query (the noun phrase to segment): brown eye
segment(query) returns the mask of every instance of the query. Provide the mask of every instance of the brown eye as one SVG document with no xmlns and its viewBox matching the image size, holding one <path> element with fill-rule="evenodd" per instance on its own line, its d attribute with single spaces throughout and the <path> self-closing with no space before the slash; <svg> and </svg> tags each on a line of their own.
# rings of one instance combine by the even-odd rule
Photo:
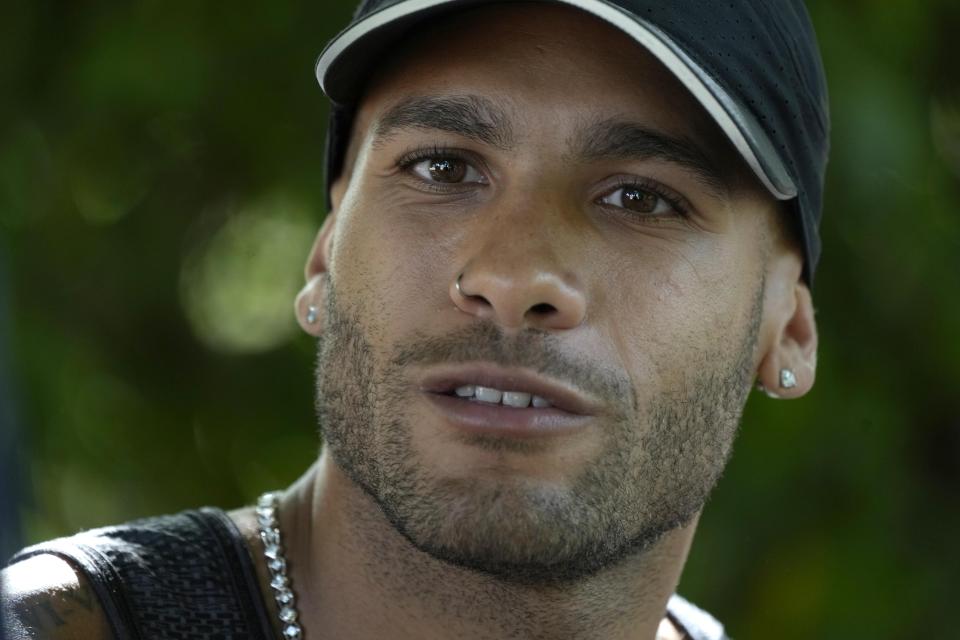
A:
<svg viewBox="0 0 960 640">
<path fill-rule="evenodd" d="M 658 195 L 636 188 L 624 190 L 622 198 L 624 208 L 639 212 L 648 213 L 655 211 L 659 199 Z"/>
<path fill-rule="evenodd" d="M 673 214 L 678 209 L 670 203 L 665 198 L 650 190 L 635 186 L 624 186 L 617 189 L 600 199 L 602 203 L 615 206 L 636 213 L 647 214 L 654 217 Z"/>
<path fill-rule="evenodd" d="M 410 165 L 410 171 L 429 183 L 442 184 L 477 183 L 482 184 L 486 182 L 484 176 L 468 162 L 454 157 L 434 157 L 418 161 Z"/>
<path fill-rule="evenodd" d="M 458 160 L 445 158 L 430 161 L 428 169 L 431 177 L 437 182 L 452 183 L 461 182 L 466 174 L 466 163 Z"/>
</svg>

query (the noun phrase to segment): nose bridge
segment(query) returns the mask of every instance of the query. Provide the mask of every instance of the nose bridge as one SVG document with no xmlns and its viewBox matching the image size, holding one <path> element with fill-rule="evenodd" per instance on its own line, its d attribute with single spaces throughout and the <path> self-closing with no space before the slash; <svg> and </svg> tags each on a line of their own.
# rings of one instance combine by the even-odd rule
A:
<svg viewBox="0 0 960 640">
<path fill-rule="evenodd" d="M 555 330 L 574 328 L 582 323 L 586 310 L 586 296 L 575 260 L 576 250 L 572 242 L 575 232 L 558 207 L 532 198 L 518 199 L 511 203 L 501 202 L 499 207 L 480 218 L 472 228 L 464 248 L 457 305 L 470 313 L 491 319 L 507 329 L 530 327 Z"/>
<path fill-rule="evenodd" d="M 543 270 L 562 270 L 559 257 L 562 252 L 562 235 L 557 227 L 561 223 L 558 215 L 551 216 L 542 211 L 546 206 L 535 207 L 525 202 L 506 210 L 499 211 L 484 221 L 486 229 L 482 232 L 482 242 L 476 253 L 475 262 L 483 259 L 490 262 L 486 269 L 504 272 L 504 277 L 521 278 L 524 271 L 531 272 Z"/>
</svg>

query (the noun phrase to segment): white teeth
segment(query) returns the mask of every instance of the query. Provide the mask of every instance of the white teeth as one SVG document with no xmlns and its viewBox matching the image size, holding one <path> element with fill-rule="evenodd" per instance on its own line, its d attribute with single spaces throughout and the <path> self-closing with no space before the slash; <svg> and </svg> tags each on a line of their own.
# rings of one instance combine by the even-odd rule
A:
<svg viewBox="0 0 960 640">
<path fill-rule="evenodd" d="M 509 391 L 503 393 L 502 402 L 505 405 L 520 408 L 524 408 L 529 406 L 531 398 L 531 394 L 527 393 Z"/>
<path fill-rule="evenodd" d="M 480 386 L 476 386 L 475 391 L 475 397 L 481 401 L 491 403 L 500 403 L 504 393 L 496 389 Z"/>
<path fill-rule="evenodd" d="M 532 398 L 532 404 L 534 407 L 543 408 L 550 407 L 553 405 L 549 401 L 539 396 L 534 395 Z"/>
<path fill-rule="evenodd" d="M 551 402 L 542 397 L 525 392 L 509 391 L 503 391 L 493 388 L 476 385 L 464 385 L 454 389 L 455 396 L 466 399 L 473 398 L 486 403 L 499 404 L 516 408 L 525 408 L 531 406 L 538 408 L 548 408 L 553 406 Z"/>
</svg>

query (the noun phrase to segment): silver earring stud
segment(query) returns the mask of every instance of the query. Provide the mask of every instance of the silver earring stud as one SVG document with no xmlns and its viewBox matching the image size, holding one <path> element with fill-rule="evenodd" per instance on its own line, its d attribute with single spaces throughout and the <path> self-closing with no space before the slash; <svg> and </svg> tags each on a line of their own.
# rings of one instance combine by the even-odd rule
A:
<svg viewBox="0 0 960 640">
<path fill-rule="evenodd" d="M 780 387 L 783 389 L 790 389 L 796 386 L 797 384 L 796 376 L 792 370 L 788 368 L 783 368 L 780 372 Z"/>
<path fill-rule="evenodd" d="M 308 311 L 306 317 L 306 322 L 309 324 L 313 324 L 317 322 L 318 316 L 318 310 L 316 306 L 312 305 L 308 307 Z"/>
</svg>

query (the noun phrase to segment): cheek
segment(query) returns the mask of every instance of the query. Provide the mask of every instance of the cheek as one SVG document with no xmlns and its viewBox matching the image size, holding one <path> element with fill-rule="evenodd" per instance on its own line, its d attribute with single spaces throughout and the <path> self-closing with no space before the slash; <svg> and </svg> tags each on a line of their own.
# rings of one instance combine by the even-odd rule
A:
<svg viewBox="0 0 960 640">
<path fill-rule="evenodd" d="M 359 305 L 364 309 L 365 321 L 383 327 L 388 326 L 400 335 L 422 328 L 423 319 L 441 309 L 454 308 L 446 290 L 456 277 L 455 251 L 456 239 L 436 231 L 437 225 L 425 223 L 401 203 L 359 196 L 345 199 L 339 228 L 335 239 L 336 271 L 333 275 L 335 284 L 344 302 L 350 305 Z"/>
<path fill-rule="evenodd" d="M 630 376 L 640 396 L 652 397 L 673 390 L 679 390 L 719 352 L 726 351 L 739 336 L 745 307 L 750 302 L 739 279 L 744 279 L 745 273 L 735 269 L 735 260 L 724 260 L 724 251 L 708 244 L 685 250 L 682 246 L 665 250 L 661 261 L 648 254 L 643 261 L 608 263 L 598 317 L 606 318 L 606 332 L 615 351 L 613 355 Z M 737 281 L 732 276 L 733 272 L 739 274 Z"/>
</svg>

